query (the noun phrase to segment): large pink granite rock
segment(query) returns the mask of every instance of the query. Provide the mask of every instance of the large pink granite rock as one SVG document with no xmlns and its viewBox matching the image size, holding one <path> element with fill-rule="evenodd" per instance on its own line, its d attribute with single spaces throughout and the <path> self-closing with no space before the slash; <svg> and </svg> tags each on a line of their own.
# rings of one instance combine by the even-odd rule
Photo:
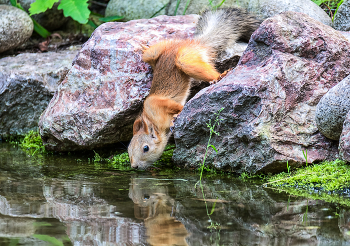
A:
<svg viewBox="0 0 350 246">
<path fill-rule="evenodd" d="M 253 173 L 259 171 L 276 172 L 286 168 L 286 161 L 293 167 L 302 165 L 305 161 L 303 151 L 307 151 L 307 159 L 309 163 L 321 161 L 327 159 L 335 159 L 338 155 L 338 143 L 324 137 L 317 129 L 315 118 L 316 106 L 322 96 L 331 88 L 350 74 L 350 43 L 344 36 L 330 27 L 318 22 L 304 14 L 292 12 L 286 12 L 280 15 L 265 20 L 253 35 L 237 67 L 218 83 L 202 90 L 186 104 L 175 123 L 175 139 L 177 148 L 174 152 L 174 161 L 189 166 L 198 166 L 203 160 L 209 136 L 209 130 L 206 124 L 209 120 L 213 121 L 218 110 L 224 108 L 220 115 L 222 120 L 216 130 L 220 135 L 214 135 L 211 142 L 218 151 L 217 153 L 210 147 L 206 162 L 220 169 L 224 169 L 240 173 L 248 171 Z"/>
<path fill-rule="evenodd" d="M 73 66 L 66 78 L 59 87 L 47 108 L 41 116 L 39 124 L 40 133 L 47 149 L 69 151 L 67 150 L 90 149 L 96 148 L 120 141 L 129 140 L 132 136 L 132 125 L 134 120 L 139 113 L 144 99 L 148 93 L 152 78 L 152 71 L 150 66 L 141 61 L 142 45 L 151 45 L 162 39 L 179 38 L 187 38 L 193 35 L 198 16 L 194 15 L 172 17 L 162 16 L 147 20 L 137 20 L 124 23 L 106 23 L 97 28 L 91 37 L 85 44 L 73 62 Z"/>
</svg>

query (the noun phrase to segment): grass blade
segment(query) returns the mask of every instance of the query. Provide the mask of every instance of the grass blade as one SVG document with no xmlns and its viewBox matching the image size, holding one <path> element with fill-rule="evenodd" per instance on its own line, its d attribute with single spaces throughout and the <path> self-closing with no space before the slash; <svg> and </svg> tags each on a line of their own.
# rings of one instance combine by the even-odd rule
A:
<svg viewBox="0 0 350 246">
<path fill-rule="evenodd" d="M 107 17 L 99 18 L 100 21 L 107 22 L 111 22 L 120 20 L 124 18 L 124 16 L 111 16 Z"/>
<path fill-rule="evenodd" d="M 32 18 L 32 19 L 34 26 L 34 31 L 38 33 L 41 37 L 46 38 L 52 34 L 48 31 L 38 23 Z"/>
<path fill-rule="evenodd" d="M 212 207 L 211 211 L 209 215 L 212 215 L 213 214 L 215 209 L 216 201 L 215 201 Z"/>
</svg>

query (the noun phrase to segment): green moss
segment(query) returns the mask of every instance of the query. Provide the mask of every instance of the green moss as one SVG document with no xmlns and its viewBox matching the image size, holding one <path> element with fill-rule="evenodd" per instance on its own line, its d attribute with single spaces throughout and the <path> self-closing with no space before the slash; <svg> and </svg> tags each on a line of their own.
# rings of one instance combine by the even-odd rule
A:
<svg viewBox="0 0 350 246">
<path fill-rule="evenodd" d="M 153 165 L 157 167 L 157 166 L 164 165 L 173 165 L 172 158 L 174 149 L 176 148 L 174 144 L 168 144 L 165 149 L 162 155 L 159 160 L 156 161 Z"/>
<path fill-rule="evenodd" d="M 130 161 L 129 160 L 129 156 L 127 152 L 125 152 L 123 153 L 117 154 L 111 157 L 106 159 L 108 166 L 121 171 L 128 171 L 133 170 L 131 167 Z"/>
<path fill-rule="evenodd" d="M 25 136 L 23 140 L 20 141 L 19 145 L 24 151 L 33 156 L 33 155 L 38 154 L 49 153 L 46 151 L 41 138 L 38 132 L 34 131 L 29 131 Z"/>
<path fill-rule="evenodd" d="M 240 180 L 245 181 L 255 180 L 256 181 L 262 181 L 266 180 L 266 175 L 262 174 L 252 174 L 245 172 L 243 172 L 239 177 Z"/>
<path fill-rule="evenodd" d="M 266 185 L 275 187 L 292 188 L 298 188 L 298 190 L 310 191 L 311 190 L 318 191 L 335 192 L 339 192 L 345 189 L 350 187 L 350 168 L 344 161 L 338 160 L 333 161 L 325 161 L 320 164 L 316 164 L 311 166 L 300 168 L 290 173 L 282 173 L 275 175 L 269 177 Z"/>
<path fill-rule="evenodd" d="M 315 191 L 313 190 L 309 190 L 299 189 L 287 187 L 267 187 L 275 191 L 277 191 L 281 193 L 287 193 L 293 196 L 307 198 L 315 200 L 321 200 L 330 203 L 344 205 L 350 207 L 350 202 L 349 198 L 338 194 L 331 194 L 324 192 L 315 193 Z"/>
</svg>

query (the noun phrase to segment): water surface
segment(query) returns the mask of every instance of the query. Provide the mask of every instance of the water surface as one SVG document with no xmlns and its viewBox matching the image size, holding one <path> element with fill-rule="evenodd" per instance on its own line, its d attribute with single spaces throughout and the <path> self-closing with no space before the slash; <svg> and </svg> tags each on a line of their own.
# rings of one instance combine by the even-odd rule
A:
<svg viewBox="0 0 350 246">
<path fill-rule="evenodd" d="M 164 245 L 328 245 L 350 245 L 350 211 L 348 207 L 292 196 L 255 184 L 245 183 L 236 178 L 224 176 L 205 176 L 203 182 L 203 189 L 209 213 L 213 212 L 209 219 L 200 186 L 195 186 L 199 178 L 199 174 L 180 171 L 175 173 L 159 172 L 155 173 L 145 172 L 120 172 L 105 165 L 96 163 L 84 156 L 50 156 L 42 158 L 29 157 L 21 150 L 6 143 L 0 143 L 0 245 Z M 217 229 L 208 229 L 211 224 L 217 225 Z"/>
</svg>

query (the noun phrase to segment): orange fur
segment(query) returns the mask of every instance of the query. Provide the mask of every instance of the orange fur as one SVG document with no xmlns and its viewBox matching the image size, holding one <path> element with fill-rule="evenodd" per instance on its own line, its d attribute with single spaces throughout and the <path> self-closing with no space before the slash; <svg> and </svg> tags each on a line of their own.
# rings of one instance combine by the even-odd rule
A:
<svg viewBox="0 0 350 246">
<path fill-rule="evenodd" d="M 225 76 L 227 72 L 220 75 L 213 64 L 217 54 L 222 58 L 237 40 L 241 38 L 249 40 L 250 36 L 260 25 L 261 21 L 244 10 L 235 7 L 219 9 L 214 11 L 204 11 L 197 24 L 194 39 L 182 39 L 166 40 L 153 45 L 147 49 L 142 45 L 144 52 L 142 58 L 144 62 L 150 64 L 153 70 L 153 79 L 151 88 L 149 94 L 144 103 L 143 111 L 140 117 L 144 125 L 140 126 L 140 122 L 134 123 L 134 135 L 128 149 L 132 167 L 137 168 L 145 168 L 149 166 L 160 157 L 170 136 L 170 126 L 175 115 L 181 112 L 189 94 L 190 88 L 191 78 L 207 81 L 212 83 L 216 83 Z M 144 127 L 148 128 L 148 133 L 145 132 Z"/>
<path fill-rule="evenodd" d="M 156 44 L 145 50 L 142 57 L 142 60 L 150 64 L 153 70 L 153 80 L 149 95 L 146 99 L 144 103 L 143 111 L 139 119 L 135 120 L 133 131 L 133 138 L 128 149 L 132 167 L 145 167 L 160 157 L 170 136 L 170 127 L 174 116 L 181 112 L 189 94 L 190 88 L 190 77 L 197 79 L 208 81 L 216 80 L 220 78 L 220 74 L 216 71 L 212 61 L 215 57 L 215 54 L 210 47 L 207 47 L 194 40 L 167 40 Z M 147 151 L 143 150 L 146 146 Z"/>
<path fill-rule="evenodd" d="M 146 114 L 149 120 L 156 126 L 158 130 L 162 131 L 167 130 L 170 126 L 170 124 L 174 114 L 178 114 L 182 110 L 183 106 L 179 103 L 175 102 L 174 100 L 156 95 L 150 95 L 146 100 L 144 106 L 144 114 Z"/>
<path fill-rule="evenodd" d="M 208 48 L 199 46 L 184 46 L 179 49 L 177 54 L 176 61 L 176 66 L 185 73 L 191 77 L 197 79 L 207 81 L 212 81 L 217 79 L 220 75 L 215 68 L 211 62 L 212 58 L 210 53 L 208 52 Z"/>
<path fill-rule="evenodd" d="M 162 41 L 152 46 L 144 51 L 142 58 L 143 61 L 150 64 L 153 69 L 154 69 L 157 61 L 159 57 L 166 49 L 168 45 L 169 41 Z"/>
</svg>

